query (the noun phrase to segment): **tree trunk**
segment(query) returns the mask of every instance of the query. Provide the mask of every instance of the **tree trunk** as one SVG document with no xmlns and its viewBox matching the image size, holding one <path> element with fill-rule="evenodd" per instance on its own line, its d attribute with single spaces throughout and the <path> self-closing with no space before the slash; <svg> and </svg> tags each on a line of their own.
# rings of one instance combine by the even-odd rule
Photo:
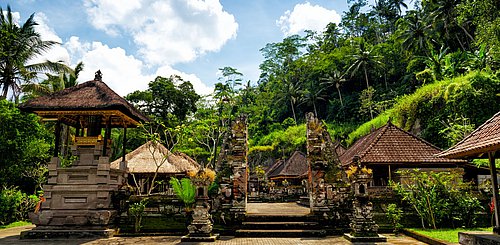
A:
<svg viewBox="0 0 500 245">
<path fill-rule="evenodd" d="M 367 73 L 366 67 L 364 64 L 363 69 L 364 67 L 364 72 L 366 83 L 368 89 L 369 87 L 369 85 Z"/>
<path fill-rule="evenodd" d="M 294 106 L 292 102 L 292 100 L 290 100 L 291 107 L 295 123 L 295 125 L 297 125 L 296 114 L 295 113 Z"/>
<path fill-rule="evenodd" d="M 338 93 L 342 108 L 343 107 L 344 107 L 341 93 L 340 88 L 340 86 L 338 82 L 336 86 Z"/>
</svg>

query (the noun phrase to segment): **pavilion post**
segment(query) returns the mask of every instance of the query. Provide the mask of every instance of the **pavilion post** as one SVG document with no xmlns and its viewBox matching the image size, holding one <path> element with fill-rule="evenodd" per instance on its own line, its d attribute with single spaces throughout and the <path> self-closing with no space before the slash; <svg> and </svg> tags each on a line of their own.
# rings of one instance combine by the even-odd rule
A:
<svg viewBox="0 0 500 245">
<path fill-rule="evenodd" d="M 103 156 L 106 156 L 107 153 L 108 141 L 110 137 L 111 127 L 111 117 L 108 117 L 106 121 L 106 125 L 104 138 L 103 151 Z"/>
<path fill-rule="evenodd" d="M 494 234 L 499 234 L 500 230 L 500 217 L 499 219 L 500 212 L 500 208 L 498 204 L 499 197 L 498 190 L 498 184 L 496 168 L 495 161 L 494 152 L 489 152 L 488 155 L 490 166 L 490 170 L 492 182 L 492 186 L 494 203 L 494 208 L 495 214 L 494 212 L 495 220 L 495 224 L 493 230 Z"/>
<path fill-rule="evenodd" d="M 59 150 L 60 144 L 60 138 L 61 128 L 61 124 L 60 120 L 57 120 L 55 128 L 55 144 L 54 148 L 53 157 L 58 157 Z"/>
<path fill-rule="evenodd" d="M 122 162 L 125 162 L 126 148 L 126 138 L 127 126 L 128 125 L 124 124 L 123 132 L 123 136 L 122 153 Z"/>
</svg>

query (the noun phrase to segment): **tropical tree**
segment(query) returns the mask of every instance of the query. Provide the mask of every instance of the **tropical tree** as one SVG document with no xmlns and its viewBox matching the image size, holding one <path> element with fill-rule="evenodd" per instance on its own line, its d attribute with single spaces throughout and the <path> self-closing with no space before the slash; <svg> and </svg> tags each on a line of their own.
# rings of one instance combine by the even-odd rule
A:
<svg viewBox="0 0 500 245">
<path fill-rule="evenodd" d="M 327 88 L 335 86 L 335 87 L 337 90 L 340 102 L 342 107 L 344 106 L 343 103 L 343 101 L 340 89 L 341 86 L 346 80 L 341 72 L 337 70 L 334 70 L 331 74 L 326 76 L 327 77 L 322 78 L 323 82 L 321 84 L 325 86 Z"/>
<path fill-rule="evenodd" d="M 79 62 L 74 69 L 68 68 L 62 71 L 59 71 L 58 75 L 53 75 L 49 73 L 46 73 L 47 79 L 46 79 L 39 83 L 32 83 L 26 84 L 22 86 L 22 92 L 29 93 L 28 97 L 35 97 L 41 95 L 46 95 L 71 87 L 75 86 L 79 83 L 77 80 L 81 71 L 83 70 L 84 66 L 82 62 Z"/>
<path fill-rule="evenodd" d="M 402 42 L 402 46 L 404 50 L 412 51 L 418 55 L 424 54 L 428 49 L 432 47 L 431 44 L 434 41 L 432 37 L 432 24 L 427 23 L 425 19 L 422 17 L 422 13 L 419 11 L 412 10 L 399 22 L 401 31 L 398 37 Z"/>
<path fill-rule="evenodd" d="M 21 85 L 27 83 L 33 82 L 37 77 L 39 72 L 58 72 L 67 68 L 61 62 L 55 62 L 29 63 L 48 50 L 58 42 L 42 40 L 40 34 L 36 32 L 34 28 L 37 24 L 34 20 L 34 13 L 29 17 L 23 25 L 19 26 L 14 22 L 11 9 L 8 5 L 6 14 L 4 14 L 3 9 L 0 8 L 0 29 L 1 34 L 0 51 L 0 86 L 2 91 L 0 95 L 0 99 L 6 99 L 8 94 L 11 93 L 13 98 L 17 101 L 21 92 Z"/>
<path fill-rule="evenodd" d="M 364 75 L 366 83 L 367 88 L 371 87 L 370 86 L 368 76 L 368 68 L 371 67 L 373 68 L 379 66 L 383 66 L 383 63 L 378 60 L 380 57 L 374 54 L 374 48 L 371 48 L 369 51 L 366 47 L 363 41 L 359 44 L 358 54 L 351 55 L 352 59 L 352 63 L 347 70 L 348 74 L 350 71 L 352 77 L 362 68 Z"/>
</svg>

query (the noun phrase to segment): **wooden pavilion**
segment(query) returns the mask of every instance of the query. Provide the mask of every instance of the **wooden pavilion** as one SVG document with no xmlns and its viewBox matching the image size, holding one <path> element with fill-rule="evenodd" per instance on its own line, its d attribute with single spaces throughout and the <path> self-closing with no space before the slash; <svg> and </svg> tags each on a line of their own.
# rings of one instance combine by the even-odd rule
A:
<svg viewBox="0 0 500 245">
<path fill-rule="evenodd" d="M 495 163 L 495 159 L 498 155 L 500 151 L 500 112 L 499 112 L 489 119 L 461 141 L 454 146 L 436 155 L 438 156 L 453 159 L 462 159 L 485 158 L 489 158 L 490 168 L 490 174 L 493 192 L 493 196 L 495 203 L 495 226 L 493 230 L 495 234 L 500 234 L 500 214 L 498 187 L 497 172 Z"/>
<path fill-rule="evenodd" d="M 98 70 L 94 80 L 83 83 L 46 96 L 35 98 L 19 106 L 21 110 L 34 113 L 40 116 L 42 120 L 55 122 L 55 147 L 51 161 L 48 165 L 48 183 L 43 186 L 45 200 L 41 205 L 40 211 L 31 215 L 31 220 L 37 227 L 32 230 L 24 232 L 21 236 L 25 238 L 70 237 L 87 237 L 112 236 L 114 232 L 114 221 L 119 211 L 119 207 L 113 197 L 127 181 L 126 162 L 122 161 L 118 169 L 111 169 L 109 160 L 111 141 L 111 128 L 124 128 L 124 140 L 123 145 L 125 149 L 126 135 L 126 129 L 149 120 L 131 105 L 112 90 L 101 80 L 102 74 Z M 60 157 L 61 129 L 62 125 L 75 128 L 76 133 L 71 148 L 71 153 L 75 159 L 70 166 L 62 166 Z"/>
<path fill-rule="evenodd" d="M 184 153 L 172 153 L 163 145 L 159 143 L 155 144 L 149 141 L 133 151 L 125 155 L 125 159 L 128 167 L 128 172 L 131 176 L 128 180 L 129 185 L 134 186 L 138 188 L 138 192 L 144 194 L 150 188 L 152 179 L 156 172 L 157 175 L 154 181 L 160 181 L 164 183 L 159 185 L 153 191 L 157 193 L 169 193 L 168 184 L 170 177 L 185 177 L 189 171 L 197 172 L 201 166 L 198 163 Z M 118 169 L 122 160 L 120 159 L 111 162 L 111 168 Z"/>
<path fill-rule="evenodd" d="M 266 171 L 267 178 L 271 181 L 273 181 L 276 183 L 280 183 L 285 180 L 291 185 L 300 185 L 302 180 L 303 179 L 307 178 L 308 169 L 309 169 L 307 161 L 305 154 L 299 151 L 295 151 L 288 159 L 283 160 L 279 160 L 272 166 Z"/>
<path fill-rule="evenodd" d="M 359 158 L 360 165 L 373 169 L 373 179 L 372 186 L 386 186 L 389 180 L 393 180 L 398 181 L 400 176 L 395 175 L 398 170 L 412 169 L 417 168 L 426 171 L 447 171 L 451 168 L 458 168 L 460 164 L 466 163 L 466 160 L 450 159 L 434 156 L 441 151 L 441 150 L 428 142 L 402 129 L 389 122 L 387 124 L 373 131 L 369 134 L 361 138 L 347 150 L 344 154 L 340 156 L 340 160 L 344 169 L 348 168 L 355 163 L 355 158 Z"/>
</svg>

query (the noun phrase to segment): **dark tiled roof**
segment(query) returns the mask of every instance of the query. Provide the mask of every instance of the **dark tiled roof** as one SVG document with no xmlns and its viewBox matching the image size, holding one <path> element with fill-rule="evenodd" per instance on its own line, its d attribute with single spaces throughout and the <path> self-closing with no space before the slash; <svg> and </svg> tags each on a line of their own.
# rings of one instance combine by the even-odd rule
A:
<svg viewBox="0 0 500 245">
<path fill-rule="evenodd" d="M 386 125 L 361 138 L 343 154 L 339 157 L 342 165 L 350 165 L 353 161 L 353 156 L 359 155 L 361 163 L 370 164 L 440 164 L 461 163 L 466 161 L 460 160 L 452 160 L 434 156 L 442 150 L 418 137 L 393 125 L 389 121 Z"/>
<path fill-rule="evenodd" d="M 54 93 L 50 95 L 35 98 L 24 103 L 19 106 L 20 109 L 26 111 L 57 111 L 80 110 L 118 110 L 139 122 L 149 120 L 146 116 L 142 115 L 138 110 L 108 87 L 103 81 L 93 80 Z"/>
<path fill-rule="evenodd" d="M 465 158 L 474 157 L 486 153 L 495 151 L 500 150 L 500 112 L 497 112 L 493 117 L 489 119 L 461 141 L 454 146 L 436 155 L 449 158 Z"/>
<path fill-rule="evenodd" d="M 268 170 L 267 175 L 269 178 L 278 177 L 295 177 L 302 176 L 303 174 L 308 172 L 308 166 L 306 157 L 304 153 L 297 151 L 295 151 L 290 158 L 285 161 L 281 160 L 277 162 Z"/>
</svg>

